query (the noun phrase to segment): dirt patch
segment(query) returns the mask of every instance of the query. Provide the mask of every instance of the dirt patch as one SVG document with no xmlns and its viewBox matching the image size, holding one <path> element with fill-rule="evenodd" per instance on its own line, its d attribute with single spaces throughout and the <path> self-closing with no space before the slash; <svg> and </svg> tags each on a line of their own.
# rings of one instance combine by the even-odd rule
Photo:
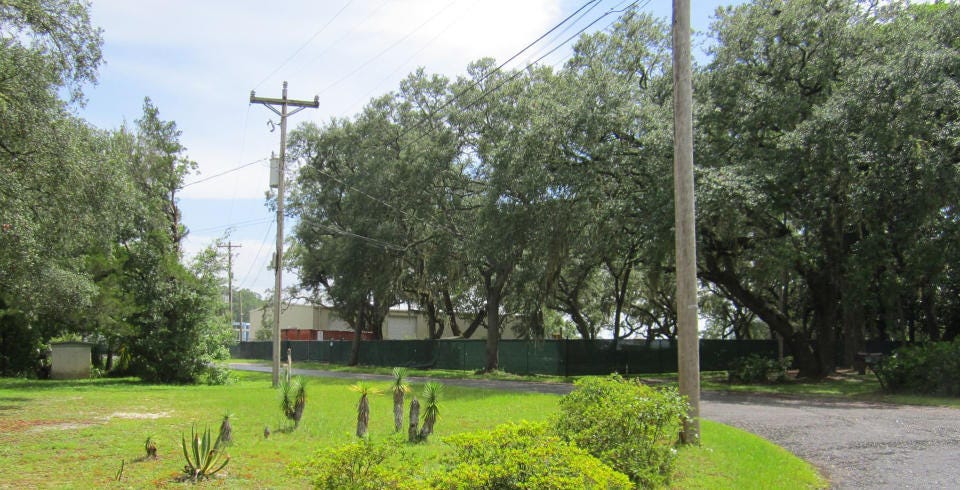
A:
<svg viewBox="0 0 960 490">
<path fill-rule="evenodd" d="M 113 418 L 145 420 L 151 420 L 169 417 L 169 412 L 160 412 L 156 413 L 142 412 L 116 412 L 106 417 L 108 421 Z"/>
<path fill-rule="evenodd" d="M 0 421 L 0 433 L 9 433 L 29 431 L 32 432 L 40 432 L 50 430 L 69 430 L 83 428 L 97 424 L 91 422 L 87 422 L 64 420 L 24 420 L 14 419 Z"/>
<path fill-rule="evenodd" d="M 63 430 L 75 430 L 97 425 L 97 423 L 89 422 L 65 422 L 56 424 L 38 426 L 31 429 L 30 432 L 41 432 Z"/>
</svg>

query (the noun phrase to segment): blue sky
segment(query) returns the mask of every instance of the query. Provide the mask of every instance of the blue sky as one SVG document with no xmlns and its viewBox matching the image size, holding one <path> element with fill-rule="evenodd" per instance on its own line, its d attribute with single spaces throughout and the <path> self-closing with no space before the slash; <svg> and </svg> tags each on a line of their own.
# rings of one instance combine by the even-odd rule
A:
<svg viewBox="0 0 960 490">
<path fill-rule="evenodd" d="M 360 111 L 366 100 L 393 90 L 405 75 L 422 65 L 428 72 L 457 77 L 470 61 L 487 55 L 504 61 L 579 8 L 584 1 L 532 0 L 301 0 L 278 2 L 211 0 L 93 0 L 92 22 L 104 30 L 104 64 L 100 71 L 98 85 L 86 88 L 88 102 L 78 113 L 100 128 L 115 128 L 139 118 L 144 96 L 150 97 L 164 120 L 174 120 L 182 131 L 181 142 L 200 167 L 180 194 L 183 220 L 190 232 L 184 248 L 191 255 L 222 236 L 242 246 L 234 255 L 234 285 L 261 292 L 273 286 L 273 273 L 266 268 L 274 247 L 273 214 L 264 205 L 264 194 L 268 187 L 268 156 L 279 148 L 279 132 L 270 132 L 267 121 L 278 119 L 266 107 L 248 104 L 251 89 L 259 96 L 279 97 L 283 80 L 288 81 L 290 98 L 309 99 L 319 95 L 320 109 L 303 111 L 289 119 L 291 128 L 304 121 L 322 123 L 334 117 L 348 117 Z M 694 0 L 691 20 L 695 30 L 706 30 L 716 7 L 736 1 Z M 568 30 L 562 40 L 608 11 L 630 3 L 622 0 L 601 0 L 578 25 Z M 670 21 L 672 1 L 652 0 L 643 9 Z M 522 67 L 560 42 L 560 38 L 546 47 L 539 45 L 508 67 Z M 542 61 L 557 66 L 570 55 L 566 47 Z M 238 171 L 190 184 L 251 162 L 256 162 Z M 593 27 L 604 28 L 616 19 L 610 14 Z M 285 287 L 297 279 L 285 274 Z"/>
</svg>

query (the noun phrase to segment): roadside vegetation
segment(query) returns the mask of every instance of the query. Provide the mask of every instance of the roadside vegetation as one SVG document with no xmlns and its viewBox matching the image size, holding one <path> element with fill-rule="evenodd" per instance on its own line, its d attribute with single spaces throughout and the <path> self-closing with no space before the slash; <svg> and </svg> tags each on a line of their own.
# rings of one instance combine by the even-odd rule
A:
<svg viewBox="0 0 960 490">
<path fill-rule="evenodd" d="M 507 423 L 544 423 L 559 411 L 561 396 L 484 390 L 445 386 L 440 402 L 440 413 L 429 441 L 407 445 L 405 434 L 396 432 L 392 415 L 392 394 L 369 395 L 369 431 L 364 439 L 356 438 L 357 396 L 349 380 L 314 379 L 308 386 L 308 398 L 300 425 L 296 430 L 277 430 L 289 424 L 279 406 L 280 394 L 270 386 L 268 374 L 235 372 L 235 383 L 218 386 L 175 386 L 144 383 L 132 378 L 67 381 L 39 381 L 0 378 L 0 465 L 5 484 L 20 488 L 57 487 L 139 488 L 171 485 L 184 480 L 181 437 L 190 437 L 192 427 L 216 427 L 229 409 L 232 428 L 231 443 L 222 450 L 231 458 L 225 467 L 197 485 L 239 488 L 307 488 L 311 479 L 293 468 L 308 464 L 318 449 L 333 450 L 357 443 L 396 444 L 403 449 L 393 454 L 390 464 L 422 468 L 440 468 L 451 454 L 447 439 L 455 434 L 481 434 Z M 777 482 L 777 488 L 812 488 L 824 485 L 812 467 L 775 446 L 743 432 L 717 424 L 704 423 L 704 447 L 679 449 L 671 481 L 676 488 L 717 488 L 714 482 L 725 482 L 727 488 L 742 488 L 756 482 Z M 765 454 L 765 462 L 755 468 L 734 462 L 740 453 Z M 144 442 L 149 437 L 157 457 L 146 457 Z M 411 383 L 411 394 L 423 393 L 421 384 Z M 388 389 L 391 381 L 371 382 L 379 388 Z M 785 474 L 782 468 L 795 468 L 794 472 Z M 265 426 L 273 430 L 265 436 Z"/>
</svg>

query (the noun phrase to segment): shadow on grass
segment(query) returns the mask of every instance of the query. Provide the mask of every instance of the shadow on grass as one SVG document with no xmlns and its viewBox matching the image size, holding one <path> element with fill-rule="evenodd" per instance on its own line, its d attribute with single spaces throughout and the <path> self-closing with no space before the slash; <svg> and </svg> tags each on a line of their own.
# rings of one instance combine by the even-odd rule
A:
<svg viewBox="0 0 960 490">
<path fill-rule="evenodd" d="M 109 378 L 89 379 L 67 380 L 44 380 L 15 378 L 2 378 L 0 381 L 0 389 L 38 391 L 68 389 L 78 390 L 97 389 L 107 387 L 148 386 L 153 383 L 146 383 L 137 378 Z"/>
</svg>

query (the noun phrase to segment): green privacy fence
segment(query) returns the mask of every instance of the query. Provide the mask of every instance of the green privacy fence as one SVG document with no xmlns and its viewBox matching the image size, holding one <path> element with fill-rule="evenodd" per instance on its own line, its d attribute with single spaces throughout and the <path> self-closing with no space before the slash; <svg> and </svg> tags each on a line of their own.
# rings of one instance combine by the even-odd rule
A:
<svg viewBox="0 0 960 490">
<path fill-rule="evenodd" d="M 639 341 L 621 341 L 615 346 L 612 340 L 502 340 L 499 346 L 499 366 L 503 371 L 520 374 L 539 374 L 567 376 L 601 374 L 614 372 L 639 374 L 677 372 L 677 343 L 671 340 Z M 361 342 L 359 358 L 362 365 L 467 370 L 481 369 L 485 364 L 485 340 L 382 340 Z M 752 354 L 758 354 L 772 358 L 777 357 L 777 345 L 775 341 L 700 340 L 700 364 L 703 371 L 727 370 L 734 360 Z M 350 359 L 351 341 L 283 341 L 281 346 L 284 359 L 288 347 L 295 361 L 313 361 L 347 365 Z M 242 342 L 231 347 L 231 356 L 235 358 L 258 359 L 271 359 L 272 342 Z"/>
</svg>

